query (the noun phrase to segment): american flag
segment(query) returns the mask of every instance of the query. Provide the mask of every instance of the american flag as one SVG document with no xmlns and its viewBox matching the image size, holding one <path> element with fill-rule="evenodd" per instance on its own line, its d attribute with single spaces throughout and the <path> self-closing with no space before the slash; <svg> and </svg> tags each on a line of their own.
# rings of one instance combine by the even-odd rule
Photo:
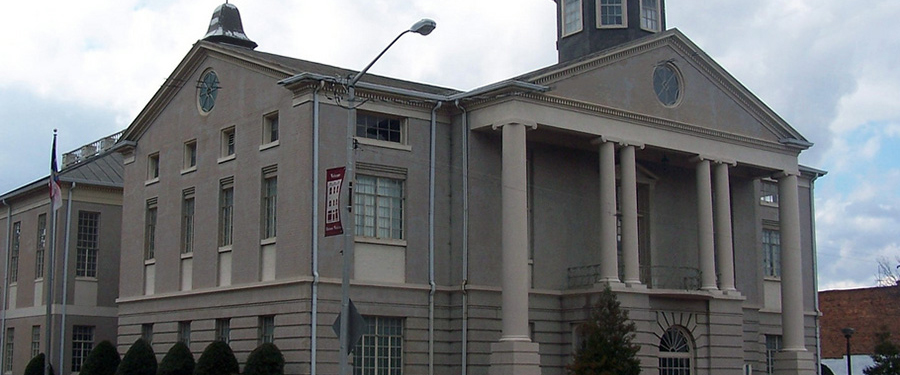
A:
<svg viewBox="0 0 900 375">
<path fill-rule="evenodd" d="M 60 208 L 62 204 L 61 193 L 59 182 L 57 162 L 56 151 L 56 140 L 57 136 L 54 130 L 51 155 L 51 172 L 49 182 L 51 204 L 54 211 Z"/>
</svg>

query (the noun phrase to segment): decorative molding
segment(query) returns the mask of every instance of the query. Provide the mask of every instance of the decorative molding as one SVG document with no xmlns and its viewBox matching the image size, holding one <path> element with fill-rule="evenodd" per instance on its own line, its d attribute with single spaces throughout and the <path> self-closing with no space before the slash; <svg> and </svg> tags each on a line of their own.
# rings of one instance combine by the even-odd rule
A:
<svg viewBox="0 0 900 375">
<path fill-rule="evenodd" d="M 653 327 L 653 332 L 657 339 L 661 339 L 664 333 L 670 328 L 674 326 L 678 326 L 684 328 L 692 336 L 691 338 L 696 341 L 701 335 L 697 321 L 697 317 L 695 313 L 664 311 L 656 311 L 657 324 Z"/>
</svg>

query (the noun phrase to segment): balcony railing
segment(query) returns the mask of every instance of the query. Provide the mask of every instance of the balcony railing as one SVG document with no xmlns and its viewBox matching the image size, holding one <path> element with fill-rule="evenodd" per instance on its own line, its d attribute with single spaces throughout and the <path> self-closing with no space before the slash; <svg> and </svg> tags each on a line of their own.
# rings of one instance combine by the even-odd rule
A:
<svg viewBox="0 0 900 375">
<path fill-rule="evenodd" d="M 641 266 L 641 273 L 642 281 L 648 288 L 657 289 L 688 290 L 700 290 L 700 273 L 699 269 L 691 267 L 665 266 L 655 266 L 645 267 Z M 600 266 L 599 264 L 585 266 L 568 268 L 567 273 L 568 288 L 570 289 L 590 287 L 600 282 Z"/>
<path fill-rule="evenodd" d="M 119 132 L 80 147 L 77 149 L 63 154 L 62 168 L 79 163 L 101 153 L 114 146 L 124 131 Z"/>
</svg>

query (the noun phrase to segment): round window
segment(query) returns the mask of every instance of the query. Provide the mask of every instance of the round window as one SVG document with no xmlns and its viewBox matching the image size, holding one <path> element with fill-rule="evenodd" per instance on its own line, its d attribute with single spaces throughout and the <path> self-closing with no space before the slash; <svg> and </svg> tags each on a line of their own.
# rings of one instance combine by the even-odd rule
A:
<svg viewBox="0 0 900 375">
<path fill-rule="evenodd" d="M 676 67 L 670 63 L 666 63 L 657 66 L 654 71 L 653 76 L 653 86 L 657 97 L 662 104 L 668 107 L 674 106 L 678 103 L 681 96 L 681 79 Z"/>
<path fill-rule="evenodd" d="M 217 75 L 213 70 L 208 70 L 202 77 L 198 84 L 198 103 L 199 107 L 203 113 L 208 113 L 213 109 L 219 87 L 219 81 Z"/>
</svg>

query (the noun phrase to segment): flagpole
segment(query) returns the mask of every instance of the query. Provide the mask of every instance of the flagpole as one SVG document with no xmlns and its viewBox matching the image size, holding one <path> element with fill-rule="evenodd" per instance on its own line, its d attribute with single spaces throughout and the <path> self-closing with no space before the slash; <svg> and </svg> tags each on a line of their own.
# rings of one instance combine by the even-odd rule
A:
<svg viewBox="0 0 900 375">
<path fill-rule="evenodd" d="M 61 204 L 61 192 L 58 183 L 56 149 L 57 130 L 54 128 L 51 156 L 51 171 L 48 184 L 50 192 L 50 209 L 51 213 L 49 246 L 47 278 L 46 312 L 45 331 L 46 345 L 44 367 L 44 375 L 51 375 L 52 331 L 52 316 L 54 263 L 55 263 L 56 236 L 57 210 Z M 60 370 L 62 374 L 62 368 Z"/>
</svg>

